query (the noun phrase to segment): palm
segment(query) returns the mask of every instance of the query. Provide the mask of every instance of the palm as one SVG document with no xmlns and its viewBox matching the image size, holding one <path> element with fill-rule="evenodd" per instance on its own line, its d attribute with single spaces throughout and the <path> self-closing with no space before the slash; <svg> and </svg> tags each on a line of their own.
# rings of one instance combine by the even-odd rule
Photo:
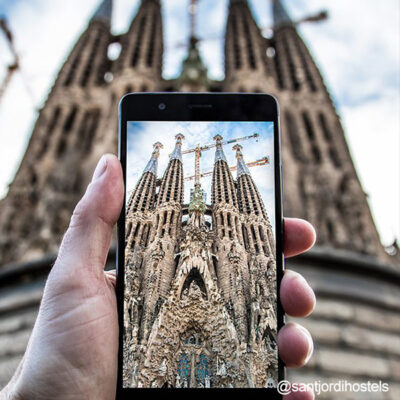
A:
<svg viewBox="0 0 400 400">
<path fill-rule="evenodd" d="M 41 391 L 40 398 L 56 398 L 61 399 L 60 393 L 68 393 L 68 399 L 82 399 L 82 393 L 91 393 L 90 398 L 103 399 L 109 399 L 113 398 L 116 386 L 117 357 L 118 341 L 118 323 L 117 319 L 115 290 L 111 278 L 103 272 L 98 276 L 88 276 L 87 270 L 80 274 L 75 274 L 66 281 L 64 275 L 61 280 L 59 274 L 65 275 L 63 271 L 59 271 L 56 266 L 50 275 L 30 348 L 24 364 L 23 374 L 27 373 L 34 382 L 40 382 L 44 380 L 52 384 L 46 385 L 45 392 Z M 40 363 L 41 368 L 37 368 L 38 359 L 47 361 Z M 34 385 L 30 388 L 35 391 L 38 386 Z M 33 391 L 32 396 L 36 398 L 37 393 Z"/>
<path fill-rule="evenodd" d="M 57 260 L 49 276 L 36 324 L 23 360 L 11 382 L 0 394 L 0 399 L 54 399 L 61 400 L 100 399 L 109 400 L 115 398 L 117 370 L 118 338 L 118 321 L 115 291 L 115 275 L 103 272 L 114 225 L 121 211 L 123 200 L 123 182 L 120 162 L 113 156 L 105 156 L 99 164 L 87 192 L 76 208 L 68 230 L 63 240 Z M 293 273 L 284 275 L 281 286 L 281 300 L 285 310 L 289 315 L 300 317 L 308 315 L 314 307 L 315 298 L 311 289 L 300 275 Z M 278 345 L 281 358 L 288 366 L 300 366 L 306 362 L 312 351 L 311 337 L 303 329 L 299 330 L 292 324 L 287 324 L 278 334 Z M 311 246 L 315 238 L 312 228 L 305 221 L 292 220 L 285 223 L 285 256 L 292 256 L 304 251 Z M 286 398 L 306 400 L 313 397 L 301 392 L 299 396 Z"/>
</svg>

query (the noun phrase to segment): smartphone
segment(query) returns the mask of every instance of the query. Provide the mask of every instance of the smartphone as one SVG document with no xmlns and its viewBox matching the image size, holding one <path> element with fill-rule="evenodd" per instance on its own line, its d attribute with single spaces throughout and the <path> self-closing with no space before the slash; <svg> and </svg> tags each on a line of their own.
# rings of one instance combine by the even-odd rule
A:
<svg viewBox="0 0 400 400">
<path fill-rule="evenodd" d="M 139 93 L 125 95 L 120 102 L 119 156 L 123 167 L 125 183 L 125 208 L 121 214 L 118 225 L 117 292 L 120 329 L 118 385 L 118 399 L 124 399 L 140 390 L 161 388 L 176 391 L 194 389 L 226 390 L 230 389 L 265 390 L 268 399 L 280 399 L 276 387 L 283 378 L 284 368 L 278 356 L 277 333 L 285 319 L 279 301 L 279 289 L 283 271 L 282 238 L 283 234 L 279 113 L 276 98 L 265 94 L 219 93 L 190 94 L 186 93 Z"/>
</svg>

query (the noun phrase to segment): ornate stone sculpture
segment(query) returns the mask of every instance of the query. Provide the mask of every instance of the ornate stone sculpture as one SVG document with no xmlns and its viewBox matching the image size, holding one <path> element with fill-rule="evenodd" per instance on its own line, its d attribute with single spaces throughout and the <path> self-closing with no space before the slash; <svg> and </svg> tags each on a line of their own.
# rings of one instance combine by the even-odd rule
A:
<svg viewBox="0 0 400 400">
<path fill-rule="evenodd" d="M 264 387 L 270 378 L 277 379 L 275 259 L 273 235 L 262 200 L 244 162 L 240 145 L 235 146 L 238 160 L 238 192 L 222 149 L 222 136 L 216 135 L 216 152 L 213 183 L 212 215 L 214 223 L 211 228 L 205 221 L 206 206 L 199 179 L 195 185 L 188 208 L 189 215 L 186 225 L 182 224 L 181 212 L 183 195 L 181 147 L 183 136 L 177 135 L 177 143 L 161 183 L 155 206 L 146 215 L 146 219 L 128 207 L 127 218 L 135 227 L 128 236 L 126 279 L 124 355 L 124 385 L 131 387 Z M 156 143 L 154 152 L 143 174 L 156 173 L 160 143 Z M 149 241 L 139 248 L 134 244 L 146 224 L 150 224 Z M 131 198 L 141 198 L 136 190 Z M 139 190 L 150 190 L 142 184 Z M 251 208 L 245 205 L 251 200 Z"/>
</svg>

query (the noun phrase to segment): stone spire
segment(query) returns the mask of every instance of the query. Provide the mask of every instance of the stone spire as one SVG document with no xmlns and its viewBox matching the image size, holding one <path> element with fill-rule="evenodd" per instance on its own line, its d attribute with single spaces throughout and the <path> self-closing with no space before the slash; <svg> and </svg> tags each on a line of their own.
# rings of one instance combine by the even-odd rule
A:
<svg viewBox="0 0 400 400">
<path fill-rule="evenodd" d="M 273 253 L 274 245 L 274 239 L 268 216 L 266 211 L 265 206 L 256 184 L 252 178 L 249 170 L 245 163 L 242 152 L 243 147 L 237 143 L 232 149 L 236 151 L 237 165 L 237 187 L 239 210 L 245 216 L 243 228 L 243 237 L 246 249 L 258 255 L 262 254 L 269 257 Z"/>
<path fill-rule="evenodd" d="M 109 24 L 110 24 L 112 15 L 113 1 L 114 0 L 103 0 L 93 15 L 91 21 L 103 21 Z"/>
<path fill-rule="evenodd" d="M 175 148 L 171 156 L 167 167 L 161 180 L 155 209 L 153 214 L 149 245 L 148 249 L 143 258 L 153 260 L 145 268 L 143 272 L 145 283 L 142 287 L 141 296 L 144 302 L 142 322 L 140 333 L 141 340 L 145 341 L 148 339 L 153 322 L 157 315 L 170 289 L 171 282 L 175 272 L 175 251 L 179 234 L 181 229 L 182 207 L 184 190 L 183 171 L 181 152 L 182 141 L 184 137 L 181 133 L 175 136 L 176 141 Z"/>
<path fill-rule="evenodd" d="M 216 147 L 214 169 L 213 173 L 212 188 L 212 202 L 214 206 L 220 203 L 226 203 L 237 207 L 237 200 L 235 187 L 232 175 L 227 162 L 222 146 L 222 136 L 218 134 L 213 138 L 216 142 Z"/>
<path fill-rule="evenodd" d="M 163 52 L 163 40 L 162 23 L 161 6 L 159 0 L 142 0 L 138 11 L 131 24 L 127 33 L 121 37 L 121 53 L 115 65 L 115 74 L 120 73 L 120 71 L 126 71 L 125 77 L 130 91 L 147 91 L 155 90 L 158 83 L 161 79 L 162 60 Z"/>
<path fill-rule="evenodd" d="M 274 24 L 275 26 L 288 25 L 292 24 L 291 18 L 290 17 L 282 3 L 282 0 L 272 0 L 273 4 L 273 16 Z"/>
<path fill-rule="evenodd" d="M 216 142 L 215 162 L 216 163 L 219 161 L 223 161 L 227 162 L 226 157 L 223 150 L 222 145 L 222 136 L 218 134 L 218 135 L 215 136 L 214 139 Z"/>
<path fill-rule="evenodd" d="M 210 82 L 207 69 L 202 60 L 198 46 L 199 39 L 196 34 L 197 0 L 192 0 L 189 10 L 190 10 L 190 32 L 188 50 L 188 56 L 183 60 L 181 74 L 177 80 L 178 86 L 181 91 L 193 91 L 191 92 L 209 91 Z"/>
<path fill-rule="evenodd" d="M 182 140 L 185 138 L 182 134 L 178 134 L 175 136 L 176 142 L 175 149 L 171 155 L 169 163 L 161 181 L 161 185 L 159 190 L 157 202 L 157 206 L 168 203 L 171 201 L 175 201 L 179 203 L 183 203 L 183 191 L 184 187 L 183 178 L 183 167 L 181 153 Z"/>
<path fill-rule="evenodd" d="M 228 91 L 249 92 L 271 92 L 273 84 L 271 74 L 268 65 L 268 60 L 266 56 L 266 40 L 263 36 L 261 31 L 257 25 L 250 7 L 247 1 L 243 0 L 231 0 L 229 4 L 229 10 L 226 28 L 225 43 L 225 73 L 226 77 L 224 89 Z M 266 74 L 271 78 L 271 83 L 266 78 Z"/>
<path fill-rule="evenodd" d="M 247 214 L 253 214 L 258 216 L 262 216 L 267 220 L 267 216 L 264 204 L 256 186 L 244 161 L 242 151 L 242 145 L 235 145 L 232 149 L 236 151 L 237 165 L 238 169 L 237 176 L 238 198 L 240 212 Z"/>
<path fill-rule="evenodd" d="M 160 153 L 160 149 L 164 148 L 163 147 L 163 146 L 160 142 L 156 142 L 153 146 L 154 150 L 150 159 L 145 168 L 143 173 L 149 172 L 155 175 L 156 177 L 157 173 L 158 161 Z"/>
<path fill-rule="evenodd" d="M 160 151 L 164 146 L 159 142 L 157 142 L 153 145 L 154 149 L 150 159 L 143 171 L 142 175 L 139 180 L 132 194 L 128 204 L 128 214 L 139 211 L 146 211 L 154 208 L 156 186 L 158 162 Z"/>
<path fill-rule="evenodd" d="M 104 85 L 104 74 L 111 68 L 110 61 L 107 56 L 107 50 L 111 40 L 110 28 L 113 0 L 103 0 L 91 18 L 87 28 L 78 41 L 69 56 L 62 70 L 59 75 L 59 80 L 64 87 L 75 86 L 85 87 Z"/>
<path fill-rule="evenodd" d="M 269 59 L 273 66 L 272 71 L 279 89 L 291 90 L 296 92 L 300 91 L 316 92 L 322 90 L 326 90 L 319 72 L 312 57 L 304 43 L 291 19 L 283 5 L 281 0 L 273 0 L 272 4 L 274 20 L 274 35 L 267 46 L 275 52 L 273 57 Z"/>
<path fill-rule="evenodd" d="M 242 152 L 243 146 L 239 145 L 241 144 L 235 144 L 237 145 L 233 146 L 233 150 L 236 151 L 237 165 L 237 178 L 238 178 L 243 175 L 250 175 L 250 172 L 245 162 L 244 161 Z"/>
<path fill-rule="evenodd" d="M 235 183 L 222 147 L 223 139 L 221 135 L 217 135 L 213 138 L 216 142 L 216 150 L 212 184 L 212 201 L 213 225 L 216 232 L 214 246 L 215 244 L 217 260 L 220 260 L 217 270 L 218 284 L 222 291 L 225 303 L 227 304 L 230 311 L 235 316 L 239 339 L 242 342 L 246 341 L 247 336 L 246 299 L 246 291 L 243 285 L 244 282 L 248 281 L 248 267 L 246 262 L 240 262 L 246 260 L 241 224 L 241 218 L 238 207 L 238 203 Z"/>
<path fill-rule="evenodd" d="M 182 146 L 182 142 L 184 139 L 184 135 L 180 133 L 175 136 L 176 142 L 175 148 L 170 157 L 171 160 L 174 159 L 180 160 L 182 163 L 182 149 L 181 151 Z"/>
<path fill-rule="evenodd" d="M 181 91 L 207 91 L 209 86 L 209 81 L 207 68 L 204 64 L 202 59 L 197 44 L 199 40 L 195 37 L 191 37 L 189 44 L 189 49 L 187 57 L 184 60 L 182 64 L 182 71 L 180 76 L 178 79 L 178 85 Z"/>
</svg>

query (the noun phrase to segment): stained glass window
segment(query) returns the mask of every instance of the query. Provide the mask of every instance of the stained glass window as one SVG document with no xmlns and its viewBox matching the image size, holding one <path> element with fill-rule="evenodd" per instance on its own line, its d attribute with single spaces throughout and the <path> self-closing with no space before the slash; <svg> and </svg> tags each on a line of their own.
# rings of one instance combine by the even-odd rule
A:
<svg viewBox="0 0 400 400">
<path fill-rule="evenodd" d="M 200 357 L 196 370 L 196 377 L 198 382 L 202 382 L 203 383 L 205 381 L 206 377 L 209 377 L 209 363 L 208 359 L 205 354 L 201 354 Z"/>
<path fill-rule="evenodd" d="M 178 363 L 178 375 L 182 378 L 180 379 L 186 380 L 189 378 L 190 374 L 190 362 L 188 356 L 184 353 L 182 353 Z"/>
</svg>

